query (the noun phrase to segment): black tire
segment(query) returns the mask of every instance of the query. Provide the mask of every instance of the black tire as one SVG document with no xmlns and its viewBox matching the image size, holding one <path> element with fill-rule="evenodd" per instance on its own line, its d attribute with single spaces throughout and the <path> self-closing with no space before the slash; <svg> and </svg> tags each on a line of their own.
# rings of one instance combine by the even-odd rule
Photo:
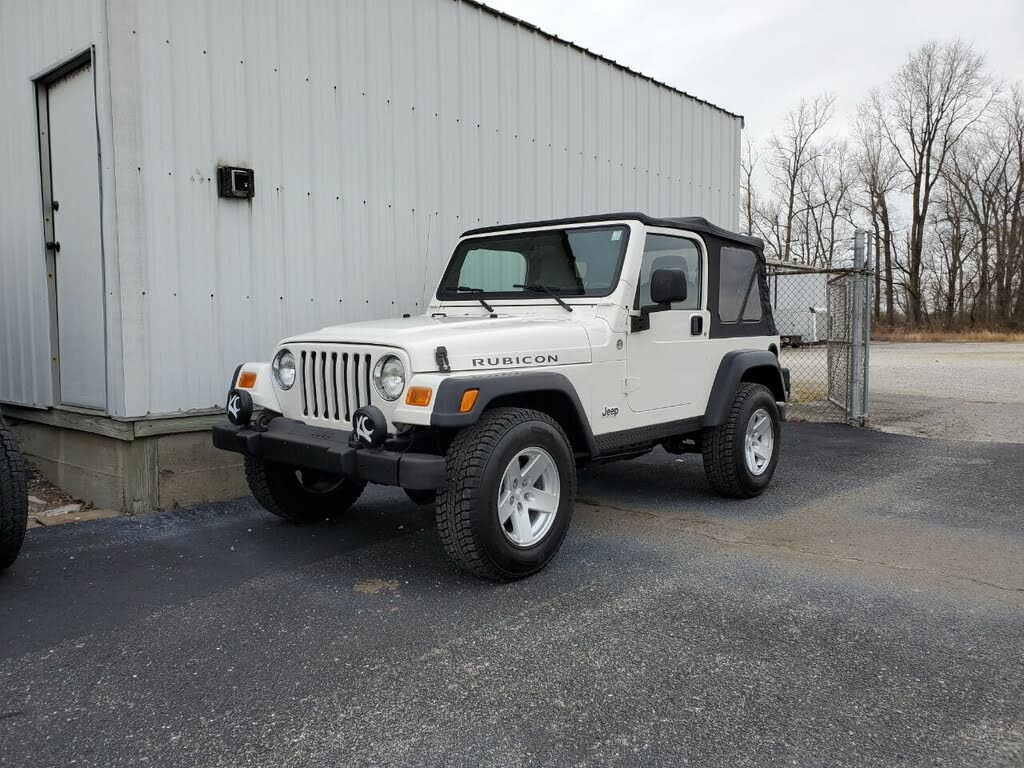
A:
<svg viewBox="0 0 1024 768">
<path fill-rule="evenodd" d="M 24 539 L 28 516 L 27 482 L 24 462 L 16 447 L 13 436 L 0 420 L 0 570 L 4 570 L 14 562 L 20 552 Z"/>
<path fill-rule="evenodd" d="M 775 399 L 770 390 L 762 384 L 740 383 L 729 416 L 724 424 L 703 429 L 702 450 L 704 468 L 708 480 L 713 489 L 722 495 L 737 498 L 752 498 L 762 493 L 769 483 L 776 468 L 781 446 L 781 421 Z M 755 475 L 749 468 L 745 457 L 744 442 L 747 426 L 754 414 L 761 409 L 767 412 L 771 420 L 773 439 L 771 456 L 764 470 Z"/>
<path fill-rule="evenodd" d="M 436 495 L 436 491 L 432 489 L 428 490 L 414 489 L 404 489 L 406 494 L 411 501 L 420 506 L 428 506 L 435 503 Z"/>
<path fill-rule="evenodd" d="M 250 491 L 256 499 L 267 511 L 295 523 L 311 523 L 344 513 L 355 503 L 365 488 L 365 482 L 331 476 L 253 457 L 245 456 L 245 474 Z"/>
<path fill-rule="evenodd" d="M 437 495 L 436 518 L 441 539 L 448 554 L 459 566 L 479 577 L 496 581 L 510 581 L 530 576 L 543 568 L 559 550 L 571 523 L 576 487 L 575 462 L 568 438 L 558 423 L 542 412 L 517 408 L 497 408 L 482 415 L 478 423 L 463 430 L 454 439 L 446 455 L 448 483 Z M 531 447 L 542 448 L 552 459 L 558 473 L 559 501 L 549 529 L 538 542 L 528 547 L 515 546 L 506 535 L 499 520 L 497 496 L 505 470 L 520 451 Z"/>
</svg>

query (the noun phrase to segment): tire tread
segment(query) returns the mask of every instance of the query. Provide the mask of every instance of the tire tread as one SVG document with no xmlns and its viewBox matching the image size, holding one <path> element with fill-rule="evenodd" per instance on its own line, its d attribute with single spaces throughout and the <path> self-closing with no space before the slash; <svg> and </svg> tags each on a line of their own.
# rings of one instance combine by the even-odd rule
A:
<svg viewBox="0 0 1024 768">
<path fill-rule="evenodd" d="M 14 562 L 23 544 L 28 518 L 27 487 L 26 468 L 22 457 L 17 448 L 13 435 L 0 420 L 0 571 L 6 568 Z"/>
</svg>

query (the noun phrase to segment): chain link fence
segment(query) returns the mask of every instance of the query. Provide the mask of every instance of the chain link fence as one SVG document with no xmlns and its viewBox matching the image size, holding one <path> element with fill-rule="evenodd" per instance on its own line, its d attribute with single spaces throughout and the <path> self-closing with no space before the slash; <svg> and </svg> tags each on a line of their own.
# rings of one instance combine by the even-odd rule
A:
<svg viewBox="0 0 1024 768">
<path fill-rule="evenodd" d="M 768 267 L 769 288 L 775 321 L 782 340 L 780 364 L 790 370 L 791 396 L 786 418 L 798 421 L 843 421 L 862 425 L 867 417 L 868 367 L 870 327 L 870 273 L 864 269 L 816 269 L 775 262 Z"/>
</svg>

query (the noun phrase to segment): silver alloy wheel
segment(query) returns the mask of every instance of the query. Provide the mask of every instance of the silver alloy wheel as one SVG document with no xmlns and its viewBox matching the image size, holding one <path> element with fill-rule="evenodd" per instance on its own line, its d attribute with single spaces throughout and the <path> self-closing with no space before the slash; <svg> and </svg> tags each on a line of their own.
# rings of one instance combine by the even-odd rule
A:
<svg viewBox="0 0 1024 768">
<path fill-rule="evenodd" d="M 760 408 L 753 413 L 747 423 L 744 440 L 744 453 L 747 468 L 754 477 L 763 474 L 769 465 L 772 457 L 774 445 L 774 432 L 771 418 L 766 409 Z"/>
<path fill-rule="evenodd" d="M 506 537 L 515 546 L 525 548 L 535 545 L 543 539 L 553 524 L 560 500 L 560 476 L 554 460 L 547 451 L 539 447 L 529 447 L 522 450 L 510 461 L 503 474 L 497 496 L 497 509 L 499 522 Z"/>
</svg>

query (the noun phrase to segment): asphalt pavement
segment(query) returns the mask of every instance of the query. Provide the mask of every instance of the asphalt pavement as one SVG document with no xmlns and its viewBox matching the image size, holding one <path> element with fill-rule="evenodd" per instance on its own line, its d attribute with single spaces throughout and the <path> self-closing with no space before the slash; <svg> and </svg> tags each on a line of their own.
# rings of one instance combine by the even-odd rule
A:
<svg viewBox="0 0 1024 768">
<path fill-rule="evenodd" d="M 827 425 L 786 426 L 782 461 L 771 489 L 757 501 L 727 501 L 710 496 L 697 457 L 656 453 L 635 462 L 589 468 L 581 477 L 580 500 L 566 545 L 547 571 L 515 585 L 492 585 L 464 576 L 446 560 L 428 510 L 413 506 L 400 491 L 372 488 L 344 521 L 300 528 L 269 517 L 250 499 L 148 515 L 32 530 L 16 567 L 0 577 L 0 766 L 35 766 L 573 766 L 578 765 L 1021 766 L 1024 753 L 1024 445 L 928 440 Z"/>
</svg>

